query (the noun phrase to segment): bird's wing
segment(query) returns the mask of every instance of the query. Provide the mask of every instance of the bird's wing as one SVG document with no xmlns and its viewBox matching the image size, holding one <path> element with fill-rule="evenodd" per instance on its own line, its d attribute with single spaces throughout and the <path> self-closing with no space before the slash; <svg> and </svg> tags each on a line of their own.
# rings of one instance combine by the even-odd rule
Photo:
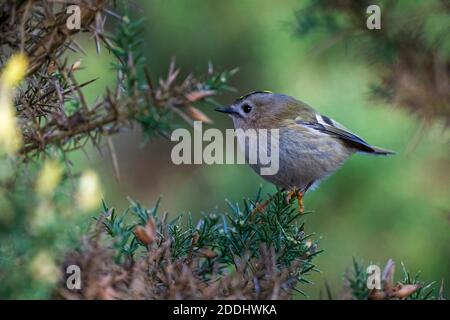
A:
<svg viewBox="0 0 450 320">
<path fill-rule="evenodd" d="M 379 149 L 372 146 L 365 141 L 360 137 L 354 134 L 342 125 L 328 117 L 316 113 L 315 118 L 307 120 L 300 119 L 296 119 L 296 124 L 303 125 L 321 132 L 335 137 L 342 140 L 348 145 L 360 151 L 371 153 L 378 153 Z"/>
</svg>

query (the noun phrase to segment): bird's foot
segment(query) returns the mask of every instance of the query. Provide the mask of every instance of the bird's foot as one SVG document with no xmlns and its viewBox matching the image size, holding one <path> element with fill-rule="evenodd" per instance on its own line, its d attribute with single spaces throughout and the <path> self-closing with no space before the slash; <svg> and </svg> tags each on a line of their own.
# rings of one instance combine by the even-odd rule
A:
<svg viewBox="0 0 450 320">
<path fill-rule="evenodd" d="M 304 194 L 301 190 L 300 192 L 295 186 L 291 191 L 289 191 L 286 198 L 286 202 L 289 204 L 291 199 L 295 196 L 297 199 L 300 214 L 303 214 L 304 212 L 303 198 Z"/>
<path fill-rule="evenodd" d="M 304 211 L 303 199 L 304 193 L 300 191 L 298 191 L 297 194 L 297 200 L 299 208 L 299 210 L 300 214 L 304 214 L 305 209 Z"/>
<path fill-rule="evenodd" d="M 287 195 L 285 201 L 286 199 L 286 204 L 289 204 L 291 199 L 292 199 L 292 197 L 296 195 L 297 191 L 297 188 L 295 187 L 290 191 L 288 191 Z"/>
</svg>

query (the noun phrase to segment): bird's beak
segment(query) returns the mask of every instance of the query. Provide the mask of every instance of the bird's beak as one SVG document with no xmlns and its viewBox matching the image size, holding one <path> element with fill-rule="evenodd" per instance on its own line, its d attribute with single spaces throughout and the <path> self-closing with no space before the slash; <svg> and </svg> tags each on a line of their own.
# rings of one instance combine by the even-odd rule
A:
<svg viewBox="0 0 450 320">
<path fill-rule="evenodd" d="M 216 108 L 215 111 L 216 111 L 229 114 L 231 115 L 235 114 L 239 114 L 234 108 L 230 107 L 218 107 L 220 108 Z"/>
</svg>

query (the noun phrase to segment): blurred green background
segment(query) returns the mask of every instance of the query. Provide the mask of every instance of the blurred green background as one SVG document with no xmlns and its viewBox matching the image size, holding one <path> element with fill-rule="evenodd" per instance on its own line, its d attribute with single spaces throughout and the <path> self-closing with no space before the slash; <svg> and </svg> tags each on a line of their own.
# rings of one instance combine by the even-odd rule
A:
<svg viewBox="0 0 450 320">
<path fill-rule="evenodd" d="M 306 217 L 306 229 L 320 239 L 320 248 L 326 250 L 315 261 L 322 272 L 313 275 L 314 285 L 304 289 L 312 297 L 317 297 L 327 281 L 335 295 L 342 289 L 342 277 L 354 257 L 383 266 L 389 258 L 402 262 L 412 271 L 422 270 L 423 280 L 445 280 L 447 289 L 450 284 L 450 259 L 449 134 L 442 124 L 435 123 L 414 146 L 413 137 L 421 124 L 416 118 L 395 107 L 369 102 L 368 88 L 374 77 L 369 68 L 352 54 L 351 49 L 346 53 L 331 50 L 320 56 L 314 54 L 315 37 L 301 38 L 293 34 L 294 12 L 305 5 L 299 0 L 273 1 L 266 0 L 228 1 L 193 0 L 189 1 L 134 0 L 128 5 L 134 15 L 146 17 L 143 35 L 147 61 L 153 74 L 164 74 L 173 55 L 185 76 L 188 71 L 204 73 L 210 60 L 219 70 L 239 67 L 240 71 L 230 82 L 239 92 L 219 97 L 221 103 L 228 104 L 241 94 L 256 90 L 268 90 L 288 94 L 307 102 L 321 112 L 337 120 L 373 144 L 397 151 L 398 155 L 386 158 L 355 155 L 336 173 L 305 198 L 306 209 L 315 211 Z M 253 197 L 261 184 L 266 194 L 276 190 L 244 165 L 196 165 L 174 166 L 170 159 L 171 143 L 163 139 L 152 141 L 142 147 L 139 131 L 115 135 L 114 141 L 120 168 L 120 183 L 115 176 L 107 149 L 101 156 L 94 149 L 86 159 L 85 153 L 75 154 L 76 167 L 92 166 L 101 173 L 106 202 L 119 208 L 125 208 L 129 196 L 151 207 L 159 196 L 163 197 L 162 208 L 172 214 L 190 211 L 195 214 L 215 209 L 228 210 L 224 200 L 239 201 L 244 197 Z M 99 77 L 95 85 L 85 88 L 91 102 L 114 78 L 106 51 L 96 56 L 93 42 L 85 38 L 84 47 L 89 54 L 83 58 L 84 70 L 78 74 L 81 80 Z M 212 127 L 232 128 L 230 119 L 211 110 L 203 110 L 215 121 Z"/>
</svg>

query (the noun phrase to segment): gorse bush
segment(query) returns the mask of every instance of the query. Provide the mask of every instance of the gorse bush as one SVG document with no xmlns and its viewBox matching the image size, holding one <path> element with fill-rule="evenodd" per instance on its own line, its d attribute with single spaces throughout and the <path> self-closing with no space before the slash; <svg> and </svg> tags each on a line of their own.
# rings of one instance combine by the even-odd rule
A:
<svg viewBox="0 0 450 320">
<path fill-rule="evenodd" d="M 86 237 L 80 248 L 67 256 L 64 266 L 76 265 L 81 267 L 83 285 L 80 290 L 68 290 L 63 280 L 56 294 L 66 298 L 89 299 L 98 298 L 131 299 L 211 299 L 224 298 L 247 299 L 289 299 L 295 291 L 302 293 L 303 284 L 309 283 L 308 274 L 317 270 L 312 262 L 313 257 L 319 253 L 317 245 L 305 231 L 297 207 L 285 200 L 286 194 L 279 193 L 264 212 L 256 211 L 256 201 L 244 200 L 242 205 L 229 203 L 229 213 L 214 212 L 204 215 L 196 224 L 190 215 L 182 215 L 168 221 L 168 214 L 158 214 L 159 201 L 153 209 L 147 209 L 132 200 L 130 206 L 123 214 L 117 214 L 114 208 L 104 207 L 104 211 L 93 227 L 92 234 Z"/>
<path fill-rule="evenodd" d="M 142 21 L 131 14 L 125 1 L 87 0 L 72 1 L 80 7 L 81 29 L 70 29 L 67 24 L 66 4 L 43 0 L 27 1 L 2 1 L 0 8 L 0 298 L 127 299 L 289 299 L 301 295 L 306 296 L 305 289 L 312 284 L 310 274 L 319 270 L 312 261 L 320 252 L 317 241 L 303 224 L 304 218 L 293 201 L 288 201 L 286 192 L 278 191 L 268 206 L 261 208 L 263 197 L 260 190 L 253 199 L 246 199 L 239 203 L 228 203 L 228 210 L 211 212 L 196 220 L 190 213 L 174 217 L 160 211 L 159 200 L 151 210 L 132 200 L 128 209 L 120 213 L 104 201 L 102 209 L 103 187 L 99 175 L 91 167 L 76 173 L 71 156 L 72 151 L 108 148 L 117 174 L 118 166 L 111 135 L 135 128 L 141 132 L 143 142 L 160 137 L 167 138 L 175 127 L 190 125 L 194 121 L 213 122 L 201 109 L 219 105 L 215 99 L 219 94 L 234 90 L 228 82 L 238 69 L 216 71 L 209 62 L 203 75 L 189 74 L 182 78 L 174 60 L 167 66 L 167 74 L 152 74 L 142 51 Z M 355 262 L 355 274 L 346 278 L 349 299 L 418 299 L 443 298 L 443 294 L 430 291 L 431 286 L 421 286 L 405 272 L 406 278 L 394 286 L 392 266 L 383 278 L 384 288 L 378 291 L 367 290 L 367 272 Z M 113 60 L 111 67 L 115 75 L 114 82 L 90 104 L 83 90 L 96 85 L 96 78 L 80 83 L 77 76 L 84 65 L 79 58 L 86 52 L 80 44 L 82 34 L 92 40 L 97 52 L 106 51 Z M 81 289 L 68 289 L 66 270 L 72 264 L 81 269 Z M 422 54 L 417 51 L 411 55 L 412 63 L 398 68 L 402 71 L 413 67 Z M 448 91 L 440 95 L 433 101 L 432 108 L 448 97 Z M 299 22 L 307 33 L 307 23 L 320 24 L 313 19 L 302 21 L 299 15 Z M 310 9 L 319 12 L 328 8 L 320 1 Z M 438 109 L 436 116 L 447 118 L 446 110 Z M 380 91 L 396 80 L 387 78 Z M 341 9 L 352 13 L 355 9 L 351 6 Z M 397 94 L 397 101 L 406 100 Z M 416 106 L 406 103 L 412 110 Z"/>
<path fill-rule="evenodd" d="M 81 9 L 81 30 L 69 30 L 66 23 L 68 16 L 65 6 L 47 1 L 6 1 L 0 5 L 1 56 L 0 101 L 0 147 L 1 153 L 0 196 L 2 209 L 0 215 L 0 296 L 25 298 L 45 297 L 61 275 L 56 264 L 69 243 L 75 243 L 81 230 L 75 227 L 88 217 L 79 213 L 92 213 L 100 206 L 102 190 L 98 175 L 92 168 L 80 173 L 73 172 L 69 152 L 83 148 L 90 144 L 100 149 L 106 141 L 115 160 L 114 151 L 109 135 L 139 125 L 145 140 L 158 135 L 167 136 L 171 129 L 181 125 L 181 121 L 190 123 L 194 120 L 210 121 L 196 106 L 216 103 L 212 98 L 222 90 L 233 90 L 226 83 L 236 70 L 215 72 L 211 64 L 204 76 L 196 77 L 192 74 L 181 80 L 174 61 L 170 64 L 168 73 L 156 81 L 147 69 L 140 48 L 140 31 L 142 20 L 133 20 L 124 15 L 117 20 L 112 33 L 103 29 L 104 15 L 116 14 L 105 9 L 107 1 L 77 1 Z M 81 60 L 68 64 L 67 51 L 85 52 L 77 41 L 77 34 L 86 31 L 93 37 L 98 51 L 107 49 L 115 59 L 112 67 L 117 75 L 115 87 L 106 90 L 92 106 L 88 104 L 82 88 L 95 83 L 95 79 L 79 84 L 76 75 L 82 67 Z"/>
<path fill-rule="evenodd" d="M 367 283 L 370 282 L 369 275 L 363 264 L 354 259 L 353 264 L 353 270 L 345 274 L 344 279 L 344 298 L 348 298 L 358 300 L 365 300 L 369 299 L 376 300 L 394 300 L 398 299 L 415 300 L 434 300 L 436 299 L 445 300 L 444 293 L 443 280 L 438 290 L 436 281 L 426 284 L 420 281 L 419 282 L 420 274 L 418 271 L 413 277 L 402 262 L 402 279 L 396 283 L 394 282 L 395 270 L 395 264 L 392 259 L 388 261 L 381 275 L 380 288 L 374 288 L 368 291 Z"/>
</svg>

